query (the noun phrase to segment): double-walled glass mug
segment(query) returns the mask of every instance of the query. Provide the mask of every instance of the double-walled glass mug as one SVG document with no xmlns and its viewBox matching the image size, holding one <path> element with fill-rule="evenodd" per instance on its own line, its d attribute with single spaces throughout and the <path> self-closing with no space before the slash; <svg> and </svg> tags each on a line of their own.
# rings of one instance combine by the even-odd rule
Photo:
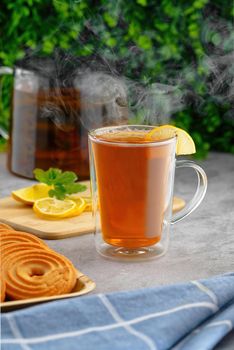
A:
<svg viewBox="0 0 234 350">
<path fill-rule="evenodd" d="M 89 138 L 91 181 L 93 204 L 93 214 L 95 221 L 95 243 L 97 251 L 104 257 L 121 260 L 134 261 L 152 259 L 164 255 L 168 248 L 170 226 L 190 214 L 201 202 L 206 192 L 207 186 L 207 178 L 203 169 L 195 163 L 189 160 L 175 160 L 176 136 L 165 140 L 155 141 L 146 141 L 146 134 L 155 127 L 150 126 L 126 125 L 128 126 L 106 127 L 90 131 Z M 172 205 L 175 168 L 186 167 L 195 169 L 198 178 L 197 189 L 191 201 L 180 211 L 172 215 Z"/>
</svg>

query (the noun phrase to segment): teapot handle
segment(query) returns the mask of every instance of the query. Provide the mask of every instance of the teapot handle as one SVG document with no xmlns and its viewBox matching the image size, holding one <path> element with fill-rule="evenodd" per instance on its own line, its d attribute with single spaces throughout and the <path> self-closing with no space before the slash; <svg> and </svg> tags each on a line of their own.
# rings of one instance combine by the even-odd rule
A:
<svg viewBox="0 0 234 350">
<path fill-rule="evenodd" d="M 0 66 L 0 97 L 2 97 L 2 81 L 1 76 L 5 75 L 9 75 L 13 74 L 13 69 L 9 67 Z M 8 139 L 9 137 L 9 136 L 6 130 L 0 126 L 0 134 L 4 139 Z M 0 114 L 2 109 L 2 108 L 0 105 L 1 109 L 0 107 Z"/>
</svg>

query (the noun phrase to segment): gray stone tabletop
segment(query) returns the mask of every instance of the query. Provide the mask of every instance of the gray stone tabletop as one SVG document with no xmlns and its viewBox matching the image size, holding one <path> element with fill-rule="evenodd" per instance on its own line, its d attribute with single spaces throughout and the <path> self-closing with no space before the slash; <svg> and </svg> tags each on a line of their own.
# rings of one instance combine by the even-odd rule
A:
<svg viewBox="0 0 234 350">
<path fill-rule="evenodd" d="M 206 172 L 208 177 L 208 190 L 205 198 L 196 211 L 178 223 L 171 227 L 171 239 L 168 253 L 162 258 L 146 262 L 136 263 L 125 263 L 106 260 L 95 252 L 93 234 L 59 240 L 47 240 L 49 247 L 69 257 L 76 267 L 96 282 L 96 288 L 92 293 L 126 290 L 181 282 L 209 277 L 227 272 L 234 271 L 234 156 L 230 154 L 211 152 L 206 160 L 198 162 Z M 34 182 L 11 175 L 6 167 L 6 154 L 0 154 L 0 198 L 9 195 L 11 190 L 27 186 Z M 195 190 L 196 176 L 190 169 L 178 169 L 176 173 L 175 194 L 180 196 L 187 200 L 191 197 Z M 234 342 L 233 334 L 217 348 L 222 349 L 231 349 Z"/>
</svg>

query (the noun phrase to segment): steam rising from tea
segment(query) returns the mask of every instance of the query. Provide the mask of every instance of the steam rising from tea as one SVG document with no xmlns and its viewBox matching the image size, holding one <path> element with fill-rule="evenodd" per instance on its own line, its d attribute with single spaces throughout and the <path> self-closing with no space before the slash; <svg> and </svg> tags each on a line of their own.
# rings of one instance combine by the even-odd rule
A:
<svg viewBox="0 0 234 350">
<path fill-rule="evenodd" d="M 14 173 L 31 178 L 35 167 L 45 169 L 52 167 L 75 171 L 81 180 L 89 177 L 88 143 L 87 136 L 89 130 L 104 126 L 132 124 L 143 124 L 158 125 L 170 123 L 176 113 L 188 108 L 200 118 L 208 112 L 205 107 L 207 100 L 224 107 L 225 113 L 223 117 L 229 121 L 234 122 L 234 57 L 233 48 L 234 40 L 232 27 L 218 18 L 210 18 L 202 22 L 202 44 L 204 51 L 200 58 L 199 62 L 195 64 L 191 56 L 191 63 L 186 67 L 170 60 L 160 61 L 167 68 L 157 76 L 143 76 L 144 66 L 134 66 L 137 56 L 143 52 L 135 45 L 129 46 L 125 56 L 121 52 L 121 37 L 114 38 L 119 42 L 118 50 L 103 45 L 102 34 L 104 27 L 103 18 L 90 13 L 90 18 L 86 18 L 84 31 L 79 34 L 67 51 L 56 48 L 50 57 L 43 56 L 39 47 L 32 51 L 28 51 L 25 57 L 16 64 L 14 82 L 12 125 L 10 168 Z M 81 46 L 90 54 L 84 56 L 76 54 Z M 89 35 L 94 39 L 95 47 L 89 52 Z M 120 2 L 116 2 L 115 10 L 121 15 Z M 156 47 L 153 53 L 156 66 L 158 56 Z M 146 33 L 149 37 L 155 34 L 153 30 Z M 66 34 L 66 28 L 62 27 L 64 34 Z"/>
</svg>

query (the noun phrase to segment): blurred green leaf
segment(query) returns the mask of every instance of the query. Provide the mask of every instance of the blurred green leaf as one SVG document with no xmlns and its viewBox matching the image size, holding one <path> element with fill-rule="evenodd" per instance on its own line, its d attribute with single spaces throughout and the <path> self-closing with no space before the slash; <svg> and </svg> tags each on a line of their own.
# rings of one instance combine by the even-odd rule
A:
<svg viewBox="0 0 234 350">
<path fill-rule="evenodd" d="M 103 17 L 105 21 L 108 25 L 108 26 L 112 28 L 116 26 L 117 25 L 117 21 L 115 17 L 114 19 L 113 15 L 112 17 L 110 13 L 106 12 L 103 15 Z"/>
<path fill-rule="evenodd" d="M 137 41 L 140 48 L 146 49 L 146 50 L 151 48 L 152 46 L 152 42 L 150 38 L 148 36 L 144 35 L 140 35 Z"/>
<path fill-rule="evenodd" d="M 142 6 L 146 6 L 147 4 L 147 0 L 136 0 L 137 4 L 141 5 Z"/>
</svg>

